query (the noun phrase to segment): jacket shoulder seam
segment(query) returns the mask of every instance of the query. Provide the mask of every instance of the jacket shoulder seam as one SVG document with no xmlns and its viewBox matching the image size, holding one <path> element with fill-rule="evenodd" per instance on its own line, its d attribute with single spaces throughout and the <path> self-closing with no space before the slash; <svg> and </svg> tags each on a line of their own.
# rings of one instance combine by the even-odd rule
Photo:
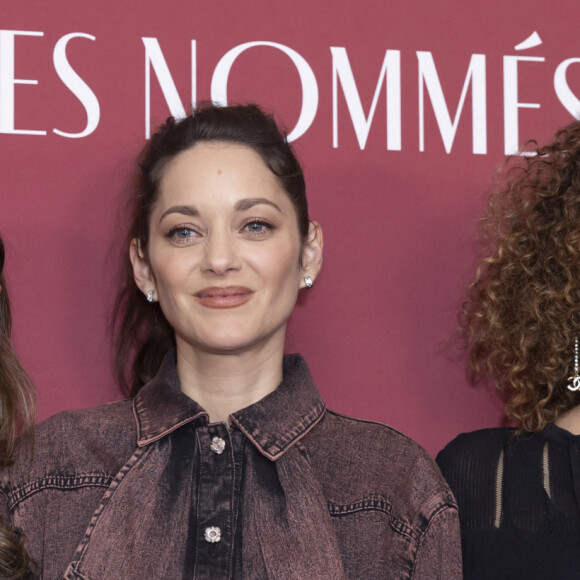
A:
<svg viewBox="0 0 580 580">
<path fill-rule="evenodd" d="M 327 409 L 327 413 L 333 416 L 340 418 L 345 419 L 354 423 L 373 425 L 382 428 L 387 431 L 399 436 L 404 439 L 419 447 L 421 446 L 411 438 L 395 428 L 382 422 L 363 419 L 356 418 L 346 415 Z"/>
</svg>

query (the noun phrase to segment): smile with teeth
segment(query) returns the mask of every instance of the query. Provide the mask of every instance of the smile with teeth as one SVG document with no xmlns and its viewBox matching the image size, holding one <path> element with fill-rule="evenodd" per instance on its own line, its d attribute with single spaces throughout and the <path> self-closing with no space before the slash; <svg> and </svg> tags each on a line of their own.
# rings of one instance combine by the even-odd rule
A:
<svg viewBox="0 0 580 580">
<path fill-rule="evenodd" d="M 246 287 L 238 286 L 228 286 L 226 287 L 209 287 L 201 290 L 194 295 L 195 299 L 204 306 L 211 308 L 232 308 L 243 305 L 252 298 L 254 291 Z"/>
</svg>

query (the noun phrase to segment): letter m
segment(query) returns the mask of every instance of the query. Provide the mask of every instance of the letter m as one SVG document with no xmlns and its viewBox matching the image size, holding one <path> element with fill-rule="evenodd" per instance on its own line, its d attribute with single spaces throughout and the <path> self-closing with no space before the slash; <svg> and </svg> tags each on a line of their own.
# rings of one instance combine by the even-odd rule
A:
<svg viewBox="0 0 580 580">
<path fill-rule="evenodd" d="M 472 55 L 455 116 L 452 122 L 431 52 L 417 51 L 418 66 L 419 98 L 419 150 L 424 152 L 424 88 L 426 87 L 430 98 L 437 123 L 439 127 L 446 152 L 450 153 L 457 129 L 458 124 L 466 98 L 468 87 L 472 84 L 472 114 L 473 154 L 487 154 L 486 115 L 486 70 L 485 55 L 477 54 Z"/>
<path fill-rule="evenodd" d="M 387 50 L 384 59 L 368 116 L 365 115 L 348 56 L 345 47 L 330 47 L 333 63 L 333 147 L 338 148 L 338 82 L 340 82 L 361 151 L 365 148 L 381 89 L 384 81 L 386 88 L 387 114 L 387 150 L 401 150 L 401 91 L 400 68 L 400 51 Z M 387 84 L 387 69 L 389 73 L 389 81 Z"/>
</svg>

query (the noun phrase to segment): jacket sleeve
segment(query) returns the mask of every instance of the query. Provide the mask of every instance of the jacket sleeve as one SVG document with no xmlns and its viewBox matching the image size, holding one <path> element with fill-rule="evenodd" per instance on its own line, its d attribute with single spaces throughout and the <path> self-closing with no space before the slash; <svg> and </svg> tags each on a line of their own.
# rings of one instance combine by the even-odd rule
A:
<svg viewBox="0 0 580 580">
<path fill-rule="evenodd" d="M 463 577 L 462 572 L 461 541 L 458 513 L 454 506 L 446 506 L 435 514 L 421 539 L 418 552 L 413 576 L 413 580 L 459 580 Z"/>
</svg>

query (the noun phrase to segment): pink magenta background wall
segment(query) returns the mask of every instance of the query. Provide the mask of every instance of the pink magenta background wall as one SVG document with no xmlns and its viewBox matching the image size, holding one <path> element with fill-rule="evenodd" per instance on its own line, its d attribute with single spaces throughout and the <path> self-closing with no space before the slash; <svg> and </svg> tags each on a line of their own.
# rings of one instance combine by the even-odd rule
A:
<svg viewBox="0 0 580 580">
<path fill-rule="evenodd" d="M 575 1 L 404 2 L 323 0 L 211 2 L 166 0 L 162 2 L 32 1 L 4 2 L 0 24 L 0 231 L 7 242 L 7 272 L 13 296 L 17 348 L 38 387 L 40 419 L 64 409 L 97 405 L 122 397 L 112 378 L 108 318 L 114 295 L 120 238 L 118 204 L 128 186 L 149 127 L 189 107 L 192 99 L 252 100 L 271 108 L 291 131 L 305 169 L 312 217 L 320 221 L 325 232 L 325 264 L 314 288 L 302 297 L 289 327 L 287 349 L 303 353 L 330 408 L 354 416 L 385 422 L 407 433 L 433 453 L 459 432 L 502 423 L 502 405 L 491 388 L 468 386 L 458 351 L 445 348 L 456 327 L 463 289 L 474 271 L 476 224 L 505 152 L 530 138 L 545 140 L 580 111 L 580 4 Z"/>
</svg>

